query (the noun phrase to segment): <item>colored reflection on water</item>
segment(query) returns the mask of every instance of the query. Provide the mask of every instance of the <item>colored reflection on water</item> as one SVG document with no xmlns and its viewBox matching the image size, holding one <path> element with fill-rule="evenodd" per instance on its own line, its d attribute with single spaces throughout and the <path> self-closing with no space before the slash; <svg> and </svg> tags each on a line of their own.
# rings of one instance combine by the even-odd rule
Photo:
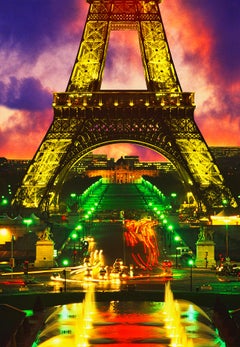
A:
<svg viewBox="0 0 240 347">
<path fill-rule="evenodd" d="M 37 340 L 33 346 L 44 347 L 84 347 L 91 346 L 114 347 L 138 346 L 159 347 L 190 347 L 194 346 L 198 347 L 215 346 L 221 347 L 226 346 L 219 337 L 211 322 L 210 318 L 198 307 L 191 302 L 179 300 L 174 300 L 169 283 L 165 289 L 165 302 L 123 302 L 117 301 L 96 303 L 94 299 L 94 287 L 90 285 L 83 303 L 70 304 L 57 307 L 48 317 L 44 328 L 40 333 Z"/>
</svg>

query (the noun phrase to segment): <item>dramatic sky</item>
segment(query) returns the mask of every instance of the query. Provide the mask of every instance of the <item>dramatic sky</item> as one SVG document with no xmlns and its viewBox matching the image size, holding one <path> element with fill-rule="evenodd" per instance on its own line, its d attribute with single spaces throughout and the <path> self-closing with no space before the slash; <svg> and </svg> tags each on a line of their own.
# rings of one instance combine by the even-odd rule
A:
<svg viewBox="0 0 240 347">
<path fill-rule="evenodd" d="M 0 0 L 0 157 L 19 159 L 29 159 L 33 157 L 53 119 L 52 102 L 52 93 L 65 91 L 79 45 L 88 9 L 88 5 L 85 0 Z M 195 120 L 209 146 L 240 146 L 240 0 L 164 0 L 160 7 L 167 35 L 174 61 L 183 91 L 194 91 L 196 101 Z M 109 52 L 102 85 L 102 89 L 146 89 L 141 62 L 137 37 L 135 33 L 124 33 L 114 32 L 110 40 Z M 142 160 L 157 160 L 159 155 L 146 149 L 128 144 L 117 144 L 107 148 L 98 148 L 97 153 L 106 153 L 117 158 L 121 155 L 139 155 Z"/>
</svg>

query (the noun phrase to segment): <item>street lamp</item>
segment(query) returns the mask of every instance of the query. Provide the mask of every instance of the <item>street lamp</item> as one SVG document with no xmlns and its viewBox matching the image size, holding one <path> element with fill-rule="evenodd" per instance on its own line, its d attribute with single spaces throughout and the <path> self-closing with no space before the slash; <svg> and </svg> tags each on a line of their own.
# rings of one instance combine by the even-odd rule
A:
<svg viewBox="0 0 240 347">
<path fill-rule="evenodd" d="M 26 240 L 26 254 L 27 260 L 29 256 L 30 244 L 29 234 L 31 231 L 29 229 L 29 227 L 32 223 L 33 225 L 33 219 L 31 218 L 24 218 L 22 222 L 26 225 L 26 229 L 27 235 L 26 234 L 27 239 Z"/>
<path fill-rule="evenodd" d="M 163 219 L 161 216 L 162 221 L 162 225 L 163 229 L 162 227 L 163 235 L 163 240 L 164 248 L 167 248 L 167 235 L 166 230 L 167 220 L 163 215 Z"/>
<path fill-rule="evenodd" d="M 175 263 L 177 269 L 178 267 L 178 249 L 176 244 L 176 260 Z M 176 235 L 174 238 L 175 242 L 177 242 L 181 241 L 181 239 L 179 235 Z"/>
<path fill-rule="evenodd" d="M 77 231 L 76 233 L 75 231 L 71 234 L 71 238 L 74 242 L 73 257 L 73 264 L 75 267 L 76 263 L 76 253 L 77 255 L 76 246 L 76 240 L 78 237 Z"/>
<path fill-rule="evenodd" d="M 224 220 L 225 224 L 225 237 L 226 253 L 226 261 L 229 256 L 229 232 L 228 227 L 229 223 L 229 219 L 225 219 L 227 220 Z"/>
<path fill-rule="evenodd" d="M 82 237 L 84 240 L 84 230 L 82 225 L 80 224 L 78 224 L 75 228 L 76 231 L 78 232 L 82 231 Z M 79 235 L 79 243 L 78 247 L 80 250 L 80 241 L 81 239 Z"/>
<path fill-rule="evenodd" d="M 173 226 L 171 225 L 170 224 L 167 228 L 169 232 L 168 233 L 168 237 L 169 243 L 168 247 L 169 245 L 169 250 L 171 248 L 172 244 L 172 240 Z"/>
<path fill-rule="evenodd" d="M 12 235 L 11 240 L 11 252 L 10 263 L 12 271 L 13 271 L 13 270 L 15 266 L 14 251 L 14 243 L 15 239 L 14 235 Z"/>
<path fill-rule="evenodd" d="M 64 280 L 64 292 L 66 292 L 67 288 L 67 274 L 66 269 L 63 270 Z M 62 263 L 63 263 L 63 267 L 64 265 L 65 267 L 69 265 L 69 263 L 68 259 L 64 259 Z"/>
<path fill-rule="evenodd" d="M 190 290 L 192 293 L 192 287 L 193 287 L 192 283 L 193 277 L 193 265 L 194 263 L 192 259 L 191 258 L 188 262 L 188 263 L 190 267 Z"/>
<path fill-rule="evenodd" d="M 175 213 L 176 211 L 176 204 L 177 206 L 176 202 L 177 198 L 176 200 L 177 196 L 177 194 L 173 192 L 172 194 L 171 192 L 171 201 L 172 207 L 174 211 Z"/>
</svg>

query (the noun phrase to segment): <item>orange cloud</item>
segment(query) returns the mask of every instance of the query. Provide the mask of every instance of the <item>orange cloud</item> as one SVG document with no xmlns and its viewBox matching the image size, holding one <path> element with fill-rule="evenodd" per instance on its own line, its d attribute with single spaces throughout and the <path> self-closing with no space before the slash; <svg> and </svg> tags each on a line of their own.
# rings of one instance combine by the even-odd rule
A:
<svg viewBox="0 0 240 347">
<path fill-rule="evenodd" d="M 27 159 L 32 158 L 45 135 L 49 126 L 49 122 L 52 117 L 52 111 L 46 111 L 43 117 L 42 111 L 31 113 L 33 112 L 21 111 L 13 110 L 7 121 L 1 124 L 0 131 L 0 144 L 1 152 L 0 156 L 3 156 L 9 159 Z"/>
</svg>

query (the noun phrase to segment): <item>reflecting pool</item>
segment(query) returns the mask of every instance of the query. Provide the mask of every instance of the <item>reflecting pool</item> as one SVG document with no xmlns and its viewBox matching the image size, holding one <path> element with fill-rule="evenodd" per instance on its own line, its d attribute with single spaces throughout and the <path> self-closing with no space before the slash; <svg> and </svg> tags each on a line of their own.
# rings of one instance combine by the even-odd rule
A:
<svg viewBox="0 0 240 347">
<path fill-rule="evenodd" d="M 44 347 L 84 347 L 91 346 L 114 347 L 133 346 L 164 347 L 168 346 L 177 347 L 213 347 L 215 346 L 224 347 L 225 345 L 221 340 L 209 317 L 202 309 L 190 302 L 181 300 L 175 300 L 172 293 L 169 282 L 165 288 L 165 298 L 164 302 L 123 302 L 119 301 L 105 302 L 95 302 L 94 297 L 94 286 L 89 285 L 84 302 L 80 303 L 71 304 L 55 307 L 47 319 L 43 328 L 33 346 Z"/>
</svg>

